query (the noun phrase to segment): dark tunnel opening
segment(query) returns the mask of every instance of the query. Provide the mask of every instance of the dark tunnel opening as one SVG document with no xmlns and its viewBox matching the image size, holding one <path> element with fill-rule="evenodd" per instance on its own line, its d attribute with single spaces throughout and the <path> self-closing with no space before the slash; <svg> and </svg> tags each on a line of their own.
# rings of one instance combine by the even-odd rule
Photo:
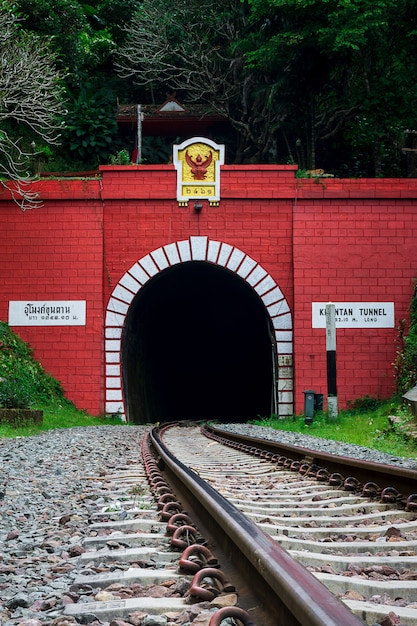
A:
<svg viewBox="0 0 417 626">
<path fill-rule="evenodd" d="M 129 310 L 122 339 L 122 360 L 123 386 L 128 422 L 133 423 L 150 423 L 180 420 L 215 420 L 237 422 L 269 415 L 273 410 L 272 400 L 275 347 L 270 330 L 269 319 L 262 301 L 250 286 L 232 272 L 205 262 L 191 262 L 181 264 L 162 272 L 148 282 L 136 297 Z"/>
</svg>

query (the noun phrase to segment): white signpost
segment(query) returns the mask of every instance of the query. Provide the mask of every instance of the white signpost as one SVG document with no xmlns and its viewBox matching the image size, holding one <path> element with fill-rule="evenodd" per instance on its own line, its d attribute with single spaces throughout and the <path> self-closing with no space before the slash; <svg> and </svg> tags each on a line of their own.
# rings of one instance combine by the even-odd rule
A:
<svg viewBox="0 0 417 626">
<path fill-rule="evenodd" d="M 82 326 L 86 324 L 86 300 L 44 301 L 25 301 L 9 301 L 9 311 L 8 322 L 10 326 Z"/>
<path fill-rule="evenodd" d="M 312 302 L 312 328 L 326 328 L 327 381 L 328 391 L 328 414 L 330 419 L 336 419 L 338 415 L 337 381 L 336 370 L 336 328 L 346 328 L 350 329 L 361 328 L 391 328 L 395 327 L 394 318 L 394 302 L 366 302 L 334 303 Z"/>
<path fill-rule="evenodd" d="M 332 303 L 326 303 L 325 307 L 326 335 L 327 374 L 328 400 L 328 411 L 329 419 L 334 420 L 337 418 L 338 414 L 337 382 L 336 365 L 336 337 L 335 314 L 335 305 Z"/>
<path fill-rule="evenodd" d="M 394 302 L 352 302 L 348 303 L 334 302 L 335 312 L 335 324 L 336 328 L 392 328 L 395 326 L 394 319 Z M 326 328 L 326 303 L 322 302 L 312 302 L 312 328 Z"/>
</svg>

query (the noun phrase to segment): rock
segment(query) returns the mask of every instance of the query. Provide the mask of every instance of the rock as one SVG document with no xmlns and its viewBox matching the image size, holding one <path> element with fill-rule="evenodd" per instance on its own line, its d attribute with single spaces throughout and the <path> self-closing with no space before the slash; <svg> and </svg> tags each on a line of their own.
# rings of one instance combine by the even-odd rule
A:
<svg viewBox="0 0 417 626">
<path fill-rule="evenodd" d="M 23 607 L 25 608 L 29 606 L 29 599 L 27 595 L 23 593 L 18 593 L 13 597 L 5 602 L 5 606 L 9 609 L 14 609 L 18 607 Z"/>
<path fill-rule="evenodd" d="M 146 613 L 139 611 L 131 613 L 128 616 L 129 623 L 133 626 L 143 626 L 143 619 L 145 618 L 146 614 Z"/>
<path fill-rule="evenodd" d="M 180 613 L 178 612 L 166 612 L 165 615 L 167 618 L 168 619 L 168 623 L 173 622 L 175 622 L 180 615 Z"/>
<path fill-rule="evenodd" d="M 386 537 L 391 538 L 398 538 L 402 537 L 402 535 L 401 530 L 395 527 L 392 527 L 388 528 L 385 534 Z"/>
<path fill-rule="evenodd" d="M 78 545 L 73 545 L 68 548 L 68 553 L 70 558 L 73 558 L 79 556 L 85 552 L 86 551 L 82 546 Z"/>
<path fill-rule="evenodd" d="M 393 612 L 391 612 L 386 616 L 379 622 L 380 626 L 396 626 L 400 625 L 401 622 L 400 618 Z"/>
<path fill-rule="evenodd" d="M 168 621 L 165 615 L 146 615 L 143 621 L 143 626 L 166 626 Z"/>
<path fill-rule="evenodd" d="M 212 600 L 210 604 L 213 606 L 220 608 L 228 606 L 236 606 L 237 602 L 238 602 L 238 598 L 237 594 L 231 593 L 232 594 L 221 595 Z"/>
<path fill-rule="evenodd" d="M 363 601 L 367 598 L 355 590 L 348 590 L 344 595 L 343 593 L 343 598 L 350 600 L 357 601 Z"/>
<path fill-rule="evenodd" d="M 33 604 L 30 606 L 30 610 L 35 611 L 45 611 L 49 610 L 55 606 L 57 602 L 56 598 L 48 598 L 50 599 L 42 600 L 43 599 L 38 600 Z"/>
<path fill-rule="evenodd" d="M 180 578 L 175 584 L 174 588 L 175 592 L 176 593 L 177 593 L 182 597 L 186 596 L 191 586 L 191 581 L 186 578 Z"/>
<path fill-rule="evenodd" d="M 115 596 L 110 592 L 104 590 L 100 590 L 93 598 L 97 601 L 101 601 L 105 602 L 114 600 Z"/>
<path fill-rule="evenodd" d="M 61 601 L 64 606 L 70 604 L 74 604 L 74 599 L 67 594 L 65 594 L 61 597 Z"/>
<path fill-rule="evenodd" d="M 7 535 L 5 541 L 10 541 L 19 537 L 19 533 L 20 534 L 18 530 L 12 530 L 14 531 L 10 531 Z"/>
<path fill-rule="evenodd" d="M 78 623 L 85 625 L 89 625 L 98 620 L 97 616 L 92 613 L 84 613 L 78 617 Z"/>
<path fill-rule="evenodd" d="M 8 565 L 4 565 L 0 566 L 0 575 L 5 574 L 12 574 L 16 573 L 16 567 Z"/>
<path fill-rule="evenodd" d="M 0 518 L 0 536 L 3 540 L 0 558 L 0 624 L 7 626 L 49 626 L 77 626 L 81 623 L 90 626 L 110 626 L 108 621 L 97 619 L 93 597 L 102 591 L 112 592 L 111 600 L 119 600 L 118 588 L 101 590 L 92 584 L 75 585 L 78 575 L 90 576 L 130 568 L 129 563 L 115 564 L 86 559 L 83 563 L 78 557 L 84 552 L 83 537 L 103 537 L 118 543 L 118 532 L 109 524 L 107 528 L 91 529 L 90 524 L 95 521 L 102 521 L 105 516 L 95 515 L 115 497 L 109 487 L 117 485 L 110 475 L 108 480 L 97 482 L 95 478 L 101 471 L 103 475 L 138 465 L 137 441 L 148 429 L 144 426 L 132 426 L 126 439 L 126 426 L 96 426 L 46 431 L 35 436 L 2 440 L 3 471 L 7 468 L 7 486 L 0 482 L 0 496 L 3 506 Z M 65 615 L 65 605 L 79 601 L 88 613 L 81 618 Z M 139 597 L 147 592 L 142 585 L 123 586 L 127 597 Z M 183 581 L 176 590 L 174 584 L 168 588 L 155 586 L 158 595 L 163 596 L 181 592 Z M 120 504 L 119 510 L 108 513 L 108 519 L 117 522 L 124 504 Z M 137 626 L 142 626 L 145 615 L 138 612 L 136 618 Z M 160 534 L 160 527 L 157 523 L 149 532 Z M 152 560 L 143 564 L 147 567 L 156 567 Z M 120 463 L 120 443 L 123 449 L 123 464 Z M 134 621 L 124 617 L 124 621 L 134 626 Z M 166 566 L 164 561 L 158 567 Z"/>
<path fill-rule="evenodd" d="M 204 611 L 199 614 L 192 623 L 192 626 L 209 626 L 212 616 L 213 618 L 213 613 L 208 611 Z"/>
<path fill-rule="evenodd" d="M 171 590 L 161 585 L 156 585 L 147 590 L 147 592 L 150 597 L 156 598 L 160 598 L 167 597 L 171 596 L 172 594 Z"/>
<path fill-rule="evenodd" d="M 76 583 L 70 586 L 70 592 L 74 593 L 75 594 L 81 594 L 88 595 L 93 593 L 93 589 L 92 586 L 86 583 Z"/>
</svg>

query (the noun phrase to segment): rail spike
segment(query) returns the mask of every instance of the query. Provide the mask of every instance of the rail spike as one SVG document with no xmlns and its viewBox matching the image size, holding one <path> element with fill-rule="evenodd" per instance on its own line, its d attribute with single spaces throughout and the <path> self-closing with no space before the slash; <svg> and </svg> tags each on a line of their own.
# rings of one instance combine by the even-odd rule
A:
<svg viewBox="0 0 417 626">
<path fill-rule="evenodd" d="M 171 502 L 164 504 L 159 514 L 160 520 L 163 521 L 169 521 L 171 517 L 175 514 L 183 512 L 183 508 L 181 504 L 177 501 Z"/>
<path fill-rule="evenodd" d="M 174 532 L 171 539 L 171 546 L 179 550 L 183 550 L 194 543 L 203 542 L 204 540 L 200 537 L 198 532 L 194 526 L 188 525 L 184 525 L 178 527 Z"/>
<path fill-rule="evenodd" d="M 373 498 L 377 498 L 381 493 L 381 489 L 376 483 L 372 482 L 368 482 L 363 486 L 362 491 L 362 496 L 367 497 L 373 499 Z"/>
<path fill-rule="evenodd" d="M 187 547 L 183 552 L 179 562 L 179 569 L 187 572 L 194 573 L 206 567 L 216 568 L 220 567 L 219 563 L 207 547 L 197 544 L 193 544 Z"/>
<path fill-rule="evenodd" d="M 214 613 L 211 619 L 210 618 L 209 626 L 220 626 L 223 621 L 231 618 L 235 618 L 245 626 L 256 626 L 255 622 L 253 622 L 249 613 L 238 607 L 223 607 Z"/>
<path fill-rule="evenodd" d="M 203 601 L 211 601 L 221 593 L 223 592 L 232 593 L 236 592 L 236 588 L 227 581 L 224 573 L 220 570 L 213 568 L 203 568 L 195 574 L 189 592 L 190 596 L 196 597 Z M 208 586 L 203 586 L 204 579 L 208 579 L 210 582 Z M 220 585 L 215 582 L 219 581 Z"/>
<path fill-rule="evenodd" d="M 330 474 L 327 468 L 319 468 L 316 474 L 316 478 L 319 482 L 320 481 L 324 482 L 329 480 Z"/>
<path fill-rule="evenodd" d="M 381 501 L 384 503 L 396 503 L 400 504 L 401 502 L 404 506 L 404 497 L 398 490 L 390 486 L 383 489 L 381 493 Z"/>
<path fill-rule="evenodd" d="M 330 486 L 339 487 L 344 483 L 345 478 L 340 473 L 336 472 L 335 472 L 331 474 L 329 478 L 329 482 Z"/>
<path fill-rule="evenodd" d="M 344 482 L 343 487 L 346 491 L 359 491 L 361 486 L 361 484 L 357 478 L 352 476 L 347 478 L 346 478 Z"/>
<path fill-rule="evenodd" d="M 172 515 L 167 522 L 166 529 L 166 533 L 171 536 L 176 530 L 178 528 L 185 525 L 194 526 L 192 519 L 185 513 L 177 513 Z"/>
<path fill-rule="evenodd" d="M 176 502 L 177 500 L 176 496 L 172 493 L 165 493 L 161 496 L 160 496 L 157 502 L 157 506 L 158 510 L 161 510 L 166 503 L 171 502 Z"/>
<path fill-rule="evenodd" d="M 406 510 L 416 512 L 417 510 L 417 494 L 412 494 L 407 498 L 406 505 Z"/>
</svg>

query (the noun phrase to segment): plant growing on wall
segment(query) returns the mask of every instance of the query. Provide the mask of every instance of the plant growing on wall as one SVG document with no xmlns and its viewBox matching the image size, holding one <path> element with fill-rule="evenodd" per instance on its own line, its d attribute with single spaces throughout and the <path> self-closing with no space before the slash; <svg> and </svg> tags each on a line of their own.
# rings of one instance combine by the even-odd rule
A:
<svg viewBox="0 0 417 626">
<path fill-rule="evenodd" d="M 396 390 L 401 395 L 405 393 L 417 383 L 417 283 L 415 283 L 412 297 L 410 305 L 410 320 L 408 330 L 406 328 L 406 320 L 401 320 L 398 326 L 398 341 L 399 345 L 396 358 L 394 365 L 395 370 Z"/>
<path fill-rule="evenodd" d="M 14 333 L 5 322 L 0 322 L 0 408 L 28 409 L 34 404 L 42 404 L 53 398 L 62 398 L 63 402 L 68 402 L 63 396 L 63 391 L 60 383 L 44 371 L 41 365 L 33 358 L 31 348 Z"/>
</svg>

